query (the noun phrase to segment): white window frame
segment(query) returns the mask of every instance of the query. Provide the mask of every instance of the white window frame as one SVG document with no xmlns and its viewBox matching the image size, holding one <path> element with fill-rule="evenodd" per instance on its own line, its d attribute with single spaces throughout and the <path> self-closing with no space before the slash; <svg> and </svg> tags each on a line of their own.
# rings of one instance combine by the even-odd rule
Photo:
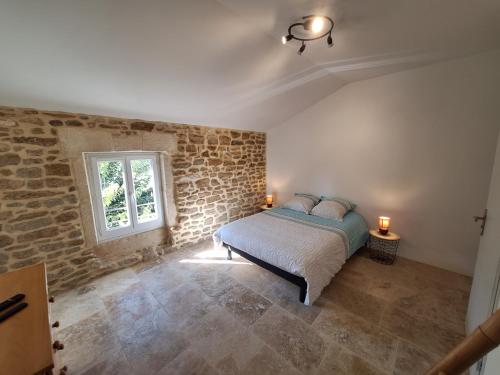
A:
<svg viewBox="0 0 500 375">
<path fill-rule="evenodd" d="M 89 190 L 91 199 L 95 230 L 98 243 L 120 238 L 155 229 L 164 226 L 163 201 L 163 194 L 161 188 L 160 158 L 159 153 L 151 152 L 106 152 L 104 153 L 85 153 L 84 155 L 89 183 Z M 109 161 L 114 160 L 121 161 L 124 167 L 124 178 L 126 186 L 126 196 L 128 215 L 130 225 L 126 227 L 107 230 L 103 205 L 98 166 L 99 161 Z M 131 160 L 149 159 L 153 161 L 154 195 L 158 218 L 144 223 L 139 223 L 137 215 L 137 207 L 134 189 L 133 188 L 133 179 L 131 167 Z"/>
</svg>

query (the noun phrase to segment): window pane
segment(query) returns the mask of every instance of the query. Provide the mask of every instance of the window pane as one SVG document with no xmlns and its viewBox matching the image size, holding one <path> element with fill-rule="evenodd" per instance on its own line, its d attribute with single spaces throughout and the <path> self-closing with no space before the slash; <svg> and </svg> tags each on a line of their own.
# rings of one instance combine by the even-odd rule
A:
<svg viewBox="0 0 500 375">
<path fill-rule="evenodd" d="M 153 166 L 153 159 L 139 159 L 137 160 L 132 160 L 131 163 L 132 174 L 136 204 L 138 222 L 142 223 L 158 219 L 158 214 L 155 199 L 155 186 Z"/>
<path fill-rule="evenodd" d="M 126 193 L 126 185 L 124 175 L 124 166 L 121 160 L 111 160 L 109 161 L 98 161 L 98 168 L 102 199 L 105 217 L 106 230 L 110 230 L 118 228 L 126 227 L 130 225 L 128 210 L 128 205 Z"/>
</svg>

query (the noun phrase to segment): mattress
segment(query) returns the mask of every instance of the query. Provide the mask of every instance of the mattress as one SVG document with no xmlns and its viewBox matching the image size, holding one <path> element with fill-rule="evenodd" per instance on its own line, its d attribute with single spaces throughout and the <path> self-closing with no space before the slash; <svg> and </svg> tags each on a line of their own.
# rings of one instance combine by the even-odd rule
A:
<svg viewBox="0 0 500 375">
<path fill-rule="evenodd" d="M 283 208 L 277 208 L 237 220 L 218 229 L 214 234 L 214 241 L 218 244 L 225 243 L 292 274 L 303 277 L 308 284 L 305 304 L 310 305 L 319 297 L 323 288 L 330 283 L 332 277 L 337 273 L 348 258 L 366 242 L 368 235 L 368 229 L 364 220 L 359 214 L 352 212 L 346 215 L 343 222 L 318 217 Z"/>
</svg>

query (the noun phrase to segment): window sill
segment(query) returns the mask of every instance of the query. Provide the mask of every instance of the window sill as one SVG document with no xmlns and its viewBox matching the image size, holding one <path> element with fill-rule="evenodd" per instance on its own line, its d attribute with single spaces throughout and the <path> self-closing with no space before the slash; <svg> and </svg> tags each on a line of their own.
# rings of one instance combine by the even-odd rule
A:
<svg viewBox="0 0 500 375">
<path fill-rule="evenodd" d="M 97 240 L 97 244 L 98 246 L 108 244 L 113 242 L 114 241 L 119 241 L 121 240 L 133 238 L 139 236 L 143 236 L 143 235 L 153 231 L 157 231 L 159 229 L 164 229 L 168 230 L 167 226 L 163 223 L 160 223 L 162 224 L 156 226 L 147 228 L 141 231 L 139 231 L 131 233 L 126 233 L 122 235 L 110 237 L 108 238 L 98 238 Z"/>
</svg>

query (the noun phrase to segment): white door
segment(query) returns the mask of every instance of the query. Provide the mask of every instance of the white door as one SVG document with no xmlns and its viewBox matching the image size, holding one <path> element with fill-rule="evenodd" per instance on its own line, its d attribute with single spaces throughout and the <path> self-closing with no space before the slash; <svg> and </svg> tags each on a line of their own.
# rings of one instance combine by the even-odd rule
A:
<svg viewBox="0 0 500 375">
<path fill-rule="evenodd" d="M 489 353 L 485 359 L 483 359 L 483 365 L 484 371 L 483 375 L 498 375 L 500 372 L 500 349 L 498 346 L 496 349 Z M 496 310 L 500 308 L 500 294 L 498 288 L 497 291 L 496 300 L 494 305 Z"/>
<path fill-rule="evenodd" d="M 500 136 L 499 138 L 491 180 L 487 205 L 488 215 L 484 234 L 481 238 L 477 258 L 467 317 L 467 333 L 471 332 L 479 325 L 487 319 L 499 306 L 500 301 L 497 300 L 497 290 L 499 278 L 500 262 Z M 500 355 L 499 348 L 488 355 L 483 363 L 484 375 L 500 374 Z M 470 374 L 475 375 L 479 373 L 477 366 L 472 366 Z"/>
</svg>

